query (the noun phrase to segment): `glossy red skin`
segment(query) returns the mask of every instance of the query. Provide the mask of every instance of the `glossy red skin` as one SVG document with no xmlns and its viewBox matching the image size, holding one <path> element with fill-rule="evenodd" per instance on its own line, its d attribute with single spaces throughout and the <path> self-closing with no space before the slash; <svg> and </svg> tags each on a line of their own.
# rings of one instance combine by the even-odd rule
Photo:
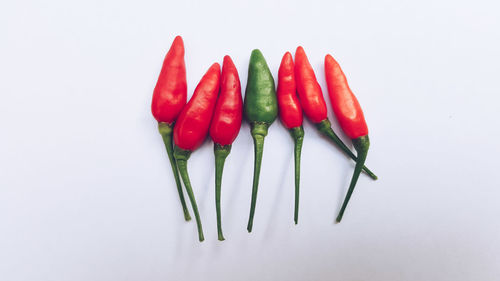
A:
<svg viewBox="0 0 500 281">
<path fill-rule="evenodd" d="M 222 70 L 220 95 L 217 101 L 210 127 L 210 136 L 214 142 L 223 146 L 232 144 L 239 133 L 242 121 L 243 107 L 243 102 L 241 92 L 241 86 L 237 70 L 233 62 L 230 57 L 226 55 L 224 58 Z"/>
<path fill-rule="evenodd" d="M 199 147 L 203 142 L 207 135 L 214 110 L 219 91 L 220 81 L 220 67 L 218 63 L 214 63 L 205 74 L 200 81 L 195 90 L 191 99 L 181 112 L 175 124 L 173 137 L 176 145 L 182 149 L 192 151 Z"/>
<path fill-rule="evenodd" d="M 352 92 L 349 86 L 346 78 L 340 66 L 330 54 L 325 57 L 325 75 L 330 98 L 335 115 L 341 127 L 347 136 L 354 140 L 359 137 L 368 135 L 368 129 L 363 112 L 357 99 Z"/>
<path fill-rule="evenodd" d="M 170 124 L 174 122 L 186 103 L 187 99 L 187 91 L 186 72 L 184 58 L 184 46 L 182 38 L 183 37 L 177 36 L 174 40 L 164 60 L 162 68 L 156 85 L 153 94 L 152 107 L 152 113 L 155 119 L 159 122 L 164 122 Z"/>
<path fill-rule="evenodd" d="M 307 117 L 314 123 L 319 123 L 327 118 L 327 109 L 321 88 L 317 80 L 312 67 L 303 49 L 300 45 L 295 52 L 295 74 L 298 96 L 299 94 L 300 103 Z"/>
<path fill-rule="evenodd" d="M 302 108 L 299 100 L 297 96 L 296 85 L 294 70 L 294 64 L 292 56 L 290 52 L 286 52 L 282 59 L 278 74 L 278 81 L 277 94 L 279 113 L 280 118 L 285 127 L 289 129 L 302 126 L 303 118 Z"/>
</svg>

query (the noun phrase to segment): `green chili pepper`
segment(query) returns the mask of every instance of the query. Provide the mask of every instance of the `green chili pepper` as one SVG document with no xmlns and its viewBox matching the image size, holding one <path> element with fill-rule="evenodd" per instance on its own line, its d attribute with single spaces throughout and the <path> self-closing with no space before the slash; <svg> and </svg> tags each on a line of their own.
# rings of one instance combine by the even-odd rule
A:
<svg viewBox="0 0 500 281">
<path fill-rule="evenodd" d="M 248 73 L 248 77 L 244 105 L 244 109 L 245 115 L 251 125 L 251 132 L 254 142 L 254 169 L 252 195 L 250 213 L 247 229 L 250 233 L 252 230 L 255 209 L 263 150 L 264 142 L 264 137 L 267 135 L 269 126 L 273 123 L 277 116 L 278 112 L 278 108 L 274 80 L 267 64 L 260 50 L 254 49 L 251 54 Z"/>
</svg>

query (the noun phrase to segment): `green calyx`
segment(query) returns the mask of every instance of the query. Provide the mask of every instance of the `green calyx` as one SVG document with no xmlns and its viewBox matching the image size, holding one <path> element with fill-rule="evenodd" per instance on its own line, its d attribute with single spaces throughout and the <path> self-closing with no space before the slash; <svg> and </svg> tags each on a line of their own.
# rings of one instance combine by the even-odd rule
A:
<svg viewBox="0 0 500 281">
<path fill-rule="evenodd" d="M 277 98 L 276 96 L 274 80 L 267 64 L 260 50 L 257 49 L 252 51 L 250 59 L 245 97 L 244 108 L 246 118 L 251 122 L 262 122 L 270 124 L 273 123 L 277 116 L 278 112 Z"/>
<path fill-rule="evenodd" d="M 163 140 L 174 176 L 178 192 L 182 207 L 184 215 L 186 221 L 192 220 L 188 210 L 182 189 L 182 185 L 180 179 L 176 162 L 173 155 L 173 140 L 172 142 L 173 128 L 174 124 L 170 124 L 162 122 L 158 122 L 158 128 Z"/>
<path fill-rule="evenodd" d="M 300 185 L 300 169 L 301 153 L 304 135 L 304 131 L 302 126 L 289 129 L 291 135 L 294 140 L 294 153 L 295 175 L 295 194 L 294 217 L 294 221 L 296 225 L 298 222 L 299 203 Z"/>
<path fill-rule="evenodd" d="M 182 149 L 176 146 L 174 148 L 174 156 L 182 179 L 191 203 L 192 208 L 195 215 L 197 226 L 199 238 L 200 243 L 204 238 L 203 231 L 201 221 L 199 214 L 197 205 L 192 188 L 189 177 L 187 169 L 187 161 L 190 157 L 191 151 Z"/>
<path fill-rule="evenodd" d="M 339 149 L 340 149 L 348 156 L 356 162 L 358 162 L 358 159 L 353 153 L 342 141 L 335 133 L 331 127 L 331 122 L 327 119 L 315 124 L 317 128 L 320 132 L 326 136 L 336 144 Z M 376 175 L 365 166 L 362 166 L 363 171 L 374 180 L 377 180 L 378 178 Z M 353 146 L 354 144 L 354 139 L 353 141 Z"/>
<path fill-rule="evenodd" d="M 215 167 L 216 171 L 215 182 L 216 206 L 217 222 L 218 240 L 222 241 L 225 240 L 222 230 L 221 219 L 221 209 L 220 205 L 221 191 L 221 186 L 223 170 L 226 157 L 228 156 L 231 150 L 231 145 L 227 145 L 223 146 L 214 142 Z"/>
<path fill-rule="evenodd" d="M 267 134 L 269 125 L 270 124 L 264 123 L 251 122 L 251 134 L 254 141 L 254 168 L 253 181 L 251 203 L 249 219 L 247 227 L 248 232 L 251 232 L 253 227 L 253 222 L 255 211 L 257 196 L 260 173 L 263 151 L 264 143 L 264 139 Z"/>
<path fill-rule="evenodd" d="M 252 122 L 251 125 L 251 134 L 252 136 L 256 135 L 260 135 L 264 137 L 267 136 L 268 132 L 268 130 L 269 126 L 271 125 L 263 122 Z"/>
<path fill-rule="evenodd" d="M 358 155 L 356 164 L 349 188 L 343 203 L 340 211 L 336 219 L 337 224 L 341 221 L 346 208 L 351 197 L 363 166 L 366 159 L 370 143 L 367 135 L 351 140 L 353 141 L 353 145 L 356 150 Z"/>
<path fill-rule="evenodd" d="M 193 151 L 187 150 L 185 150 L 177 146 L 174 146 L 174 156 L 177 161 L 184 160 L 182 161 L 186 161 L 189 159 L 192 152 Z"/>
</svg>

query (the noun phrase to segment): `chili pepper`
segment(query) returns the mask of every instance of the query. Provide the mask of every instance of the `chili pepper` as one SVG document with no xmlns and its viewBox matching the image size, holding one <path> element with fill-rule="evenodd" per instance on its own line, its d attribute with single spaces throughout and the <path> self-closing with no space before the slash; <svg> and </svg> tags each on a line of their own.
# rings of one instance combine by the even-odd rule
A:
<svg viewBox="0 0 500 281">
<path fill-rule="evenodd" d="M 363 112 L 357 99 L 352 92 L 347 82 L 345 75 L 337 62 L 330 54 L 325 57 L 325 75 L 329 94 L 333 110 L 339 122 L 341 128 L 352 141 L 354 147 L 357 152 L 357 159 L 356 164 L 349 188 L 340 211 L 336 219 L 337 222 L 340 222 L 352 194 L 367 156 L 370 143 L 368 135 L 368 129 Z"/>
<path fill-rule="evenodd" d="M 317 80 L 311 65 L 310 64 L 303 48 L 299 46 L 296 51 L 295 58 L 295 73 L 297 84 L 297 90 L 301 104 L 306 115 L 316 126 L 319 131 L 326 136 L 336 144 L 338 148 L 342 150 L 346 154 L 355 161 L 358 162 L 357 157 L 352 152 L 340 139 L 331 128 L 331 124 L 327 117 L 327 111 L 321 88 Z M 362 166 L 365 173 L 369 175 L 372 179 L 376 180 L 377 176 L 366 167 Z"/>
<path fill-rule="evenodd" d="M 180 112 L 186 103 L 187 97 L 187 91 L 186 72 L 184 58 L 184 47 L 182 37 L 177 36 L 174 40 L 164 60 L 162 68 L 156 85 L 153 93 L 152 108 L 152 114 L 158 122 L 159 131 L 162 137 L 168 156 L 174 176 L 179 196 L 182 206 L 185 220 L 188 221 L 191 219 L 184 197 L 176 163 L 173 154 L 172 132 L 175 121 Z"/>
<path fill-rule="evenodd" d="M 222 177 L 225 160 L 230 153 L 232 144 L 239 132 L 242 121 L 243 105 L 240 82 L 237 70 L 230 57 L 226 55 L 224 58 L 221 79 L 221 89 L 219 97 L 216 104 L 214 113 L 210 127 L 210 135 L 214 143 L 215 165 L 216 172 L 215 181 L 216 207 L 217 221 L 218 239 L 223 242 L 224 239 L 221 223 L 221 210 L 220 206 L 221 188 Z"/>
<path fill-rule="evenodd" d="M 278 75 L 278 79 L 277 96 L 279 108 L 279 115 L 281 120 L 285 127 L 289 130 L 294 141 L 294 152 L 295 174 L 295 197 L 294 220 L 296 225 L 298 222 L 299 196 L 300 174 L 300 162 L 304 131 L 302 125 L 303 119 L 303 115 L 301 106 L 297 96 L 294 69 L 294 65 L 292 55 L 288 52 L 286 52 L 282 59 Z"/>
<path fill-rule="evenodd" d="M 210 123 L 214 110 L 219 90 L 220 78 L 220 67 L 218 63 L 214 63 L 202 78 L 196 88 L 191 99 L 181 112 L 174 128 L 174 139 L 175 145 L 174 150 L 174 154 L 177 164 L 194 212 L 197 224 L 199 238 L 200 242 L 204 240 L 202 226 L 196 202 L 187 170 L 187 162 L 192 152 L 202 144 L 206 137 L 208 132 Z"/>
<path fill-rule="evenodd" d="M 261 164 L 264 144 L 264 139 L 268 132 L 269 126 L 273 123 L 277 116 L 278 112 L 274 80 L 267 64 L 260 50 L 256 49 L 252 51 L 250 59 L 244 106 L 245 115 L 251 126 L 251 133 L 254 143 L 254 169 L 252 195 L 249 219 L 247 228 L 248 232 L 252 232 L 253 221 L 255 209 Z"/>
</svg>

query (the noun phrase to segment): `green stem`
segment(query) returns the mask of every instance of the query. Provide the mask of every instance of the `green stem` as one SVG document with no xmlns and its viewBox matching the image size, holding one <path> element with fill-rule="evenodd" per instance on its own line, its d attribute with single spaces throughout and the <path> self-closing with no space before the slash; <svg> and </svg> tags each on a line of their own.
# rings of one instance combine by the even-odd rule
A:
<svg viewBox="0 0 500 281">
<path fill-rule="evenodd" d="M 188 210 L 184 196 L 181 183 L 179 176 L 176 162 L 173 155 L 173 144 L 172 140 L 173 124 L 163 123 L 165 122 L 159 122 L 158 125 L 159 131 L 162 137 L 168 156 L 174 176 L 179 196 L 183 210 L 185 220 L 187 221 L 192 220 Z"/>
<path fill-rule="evenodd" d="M 216 206 L 217 222 L 218 240 L 222 241 L 225 240 L 222 230 L 221 221 L 221 209 L 220 205 L 221 191 L 221 186 L 223 170 L 226 157 L 228 156 L 231 150 L 231 145 L 227 145 L 223 146 L 214 142 L 215 166 L 216 173 L 215 178 L 215 184 Z"/>
<path fill-rule="evenodd" d="M 182 149 L 176 146 L 174 148 L 174 156 L 176 160 L 180 174 L 184 183 L 187 193 L 191 202 L 192 208 L 195 215 L 197 226 L 199 238 L 200 243 L 204 239 L 203 231 L 201 221 L 199 214 L 197 205 L 192 188 L 187 170 L 187 161 L 190 157 L 191 151 Z"/>
<path fill-rule="evenodd" d="M 337 223 L 341 221 L 346 208 L 351 197 L 358 179 L 367 156 L 368 150 L 370 145 L 368 136 L 363 136 L 352 140 L 358 155 L 358 159 L 354 171 L 350 184 L 349 188 L 347 193 L 340 211 L 336 219 Z"/>
<path fill-rule="evenodd" d="M 257 195 L 259 180 L 263 150 L 264 142 L 264 138 L 267 134 L 268 129 L 269 125 L 265 123 L 251 122 L 251 134 L 253 138 L 254 142 L 254 166 L 253 183 L 252 192 L 251 205 L 249 219 L 247 227 L 248 232 L 252 231 Z"/>
<path fill-rule="evenodd" d="M 316 124 L 316 126 L 321 133 L 322 133 L 333 141 L 337 146 L 339 148 L 352 159 L 356 162 L 358 162 L 357 158 L 353 153 L 342 141 L 335 133 L 331 127 L 331 123 L 327 118 L 319 123 Z M 376 175 L 365 166 L 363 164 L 362 168 L 364 172 L 374 180 L 377 180 L 378 178 Z"/>
<path fill-rule="evenodd" d="M 290 132 L 294 140 L 294 153 L 295 175 L 295 198 L 294 217 L 294 221 L 296 225 L 298 222 L 299 203 L 300 185 L 300 169 L 301 151 L 303 142 L 304 132 L 303 127 L 301 126 L 290 129 Z"/>
</svg>

